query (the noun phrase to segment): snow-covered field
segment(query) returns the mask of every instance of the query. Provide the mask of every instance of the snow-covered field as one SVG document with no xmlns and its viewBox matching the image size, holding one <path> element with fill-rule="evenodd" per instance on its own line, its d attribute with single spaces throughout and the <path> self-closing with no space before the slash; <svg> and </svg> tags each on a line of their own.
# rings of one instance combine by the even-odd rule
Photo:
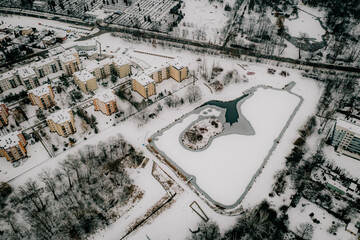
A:
<svg viewBox="0 0 360 240">
<path fill-rule="evenodd" d="M 206 107 L 200 114 L 191 114 L 178 123 L 171 127 L 162 134 L 154 139 L 155 146 L 169 157 L 174 162 L 187 173 L 196 177 L 196 184 L 214 200 L 224 205 L 231 205 L 235 203 L 244 192 L 247 186 L 261 165 L 278 136 L 296 107 L 299 103 L 300 99 L 296 96 L 285 91 L 281 91 L 259 88 L 251 97 L 245 100 L 241 107 L 242 112 L 252 125 L 255 131 L 255 135 L 250 136 L 235 134 L 215 137 L 208 148 L 203 151 L 195 152 L 184 148 L 179 141 L 179 137 L 182 131 L 188 127 L 201 116 L 219 116 L 220 112 L 214 109 L 210 112 Z"/>
<path fill-rule="evenodd" d="M 299 10 L 298 13 L 299 17 L 298 19 L 290 20 L 285 20 L 284 24 L 288 29 L 290 35 L 294 37 L 300 37 L 301 33 L 305 33 L 308 34 L 308 37 L 313 38 L 317 41 L 321 41 L 321 36 L 325 34 L 325 30 L 321 27 L 320 23 L 314 17 L 307 13 L 303 11 Z"/>
</svg>

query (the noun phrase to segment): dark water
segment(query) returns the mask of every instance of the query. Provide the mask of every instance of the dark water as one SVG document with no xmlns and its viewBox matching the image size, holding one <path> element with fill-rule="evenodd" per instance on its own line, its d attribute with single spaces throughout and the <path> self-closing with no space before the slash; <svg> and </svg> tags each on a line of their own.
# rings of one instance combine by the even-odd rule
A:
<svg viewBox="0 0 360 240">
<path fill-rule="evenodd" d="M 225 102 L 220 101 L 216 100 L 212 100 L 207 102 L 200 106 L 201 107 L 210 105 L 214 105 L 219 107 L 222 108 L 226 109 L 225 117 L 226 121 L 227 122 L 231 125 L 239 121 L 239 114 L 237 108 L 237 103 L 241 100 L 248 96 L 250 94 L 246 94 L 242 96 L 231 101 Z"/>
</svg>

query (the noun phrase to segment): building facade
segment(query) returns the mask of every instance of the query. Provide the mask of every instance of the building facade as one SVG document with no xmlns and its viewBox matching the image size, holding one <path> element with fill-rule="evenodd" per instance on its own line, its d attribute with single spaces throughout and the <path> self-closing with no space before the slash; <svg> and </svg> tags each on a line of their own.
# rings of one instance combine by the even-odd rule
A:
<svg viewBox="0 0 360 240">
<path fill-rule="evenodd" d="M 95 76 L 86 70 L 81 70 L 83 71 L 75 72 L 74 75 L 73 74 L 75 82 L 84 93 L 89 94 L 90 91 L 93 91 L 97 89 L 98 87 L 97 82 Z"/>
<path fill-rule="evenodd" d="M 61 70 L 63 70 L 66 74 L 70 76 L 75 72 L 76 72 L 80 70 L 80 62 L 79 55 L 75 48 L 70 48 L 72 49 L 67 50 L 62 54 L 58 55 L 58 64 Z"/>
<path fill-rule="evenodd" d="M 28 91 L 28 96 L 32 104 L 37 106 L 42 109 L 47 109 L 55 105 L 56 104 L 54 98 L 54 93 L 51 86 L 48 84 L 44 84 L 44 85 Z"/>
<path fill-rule="evenodd" d="M 151 96 L 156 94 L 155 83 L 155 81 L 147 75 L 145 74 L 143 74 L 139 76 L 135 76 L 132 81 L 132 89 L 140 94 L 142 97 L 147 98 Z"/>
<path fill-rule="evenodd" d="M 37 87 L 41 85 L 40 84 L 37 76 L 34 70 L 34 69 L 29 66 L 24 66 L 26 67 L 22 67 L 16 70 L 15 76 L 22 84 L 24 86 L 29 90 Z"/>
<path fill-rule="evenodd" d="M 105 114 L 109 116 L 118 111 L 117 103 L 115 93 L 114 95 L 114 90 L 109 89 L 95 95 L 93 101 L 95 111 L 100 111 Z"/>
<path fill-rule="evenodd" d="M 131 73 L 131 69 L 129 63 L 129 61 L 124 58 L 120 57 L 115 57 L 113 60 L 113 66 L 115 69 L 119 77 L 119 78 L 123 78 L 130 75 Z"/>
<path fill-rule="evenodd" d="M 0 104 L 0 127 L 4 127 L 8 125 L 8 121 L 9 111 L 7 107 L 6 108 L 5 104 Z"/>
<path fill-rule="evenodd" d="M 27 144 L 27 142 L 22 133 L 18 131 L 16 131 L 1 137 L 0 140 L 0 155 L 1 157 L 5 157 L 8 161 L 13 162 L 27 157 L 27 153 L 25 148 Z"/>
<path fill-rule="evenodd" d="M 58 72 L 60 68 L 59 67 L 58 62 L 53 58 L 47 58 L 35 63 L 34 64 L 34 68 L 35 72 L 39 78 L 42 78 L 50 74 Z"/>
<path fill-rule="evenodd" d="M 111 70 L 112 60 L 108 58 L 106 58 L 100 61 L 95 61 L 87 67 L 86 66 L 86 70 L 87 70 L 95 76 L 97 80 L 105 78 L 111 74 Z"/>
<path fill-rule="evenodd" d="M 331 140 L 332 145 L 335 146 L 336 151 L 354 158 L 359 159 L 360 159 L 360 126 L 353 122 L 348 121 L 341 119 L 337 119 L 332 131 Z"/>
<path fill-rule="evenodd" d="M 66 137 L 76 132 L 76 127 L 75 127 L 73 114 L 71 109 L 63 109 L 51 115 L 47 118 L 47 122 L 51 132 L 56 132 L 61 136 Z"/>
</svg>

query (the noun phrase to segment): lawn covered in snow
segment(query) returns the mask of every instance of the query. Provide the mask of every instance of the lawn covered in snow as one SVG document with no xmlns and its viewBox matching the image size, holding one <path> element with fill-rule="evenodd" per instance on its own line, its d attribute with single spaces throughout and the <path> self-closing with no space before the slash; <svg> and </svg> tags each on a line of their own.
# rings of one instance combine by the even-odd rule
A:
<svg viewBox="0 0 360 240">
<path fill-rule="evenodd" d="M 311 15 L 303 11 L 299 10 L 298 12 L 298 16 L 299 16 L 297 19 L 291 20 L 286 19 L 284 23 L 284 24 L 288 29 L 289 34 L 294 37 L 300 37 L 301 33 L 305 33 L 308 34 L 309 38 L 313 38 L 317 41 L 322 41 L 321 36 L 325 34 L 325 31 L 321 26 L 318 20 L 317 20 Z"/>
<path fill-rule="evenodd" d="M 249 136 L 236 134 L 224 135 L 220 135 L 214 138 L 210 146 L 203 151 L 196 152 L 185 149 L 179 141 L 179 137 L 182 132 L 202 115 L 211 116 L 220 116 L 220 111 L 213 109 L 210 113 L 207 107 L 197 114 L 190 114 L 155 138 L 154 143 L 157 148 L 162 151 L 174 162 L 187 173 L 196 177 L 196 182 L 199 187 L 215 201 L 224 205 L 232 205 L 241 197 L 252 178 L 260 167 L 283 128 L 296 107 L 299 103 L 300 99 L 296 96 L 286 91 L 280 91 L 273 89 L 258 88 L 252 97 L 246 98 L 241 107 L 242 114 L 248 119 L 255 131 L 255 135 Z"/>
</svg>

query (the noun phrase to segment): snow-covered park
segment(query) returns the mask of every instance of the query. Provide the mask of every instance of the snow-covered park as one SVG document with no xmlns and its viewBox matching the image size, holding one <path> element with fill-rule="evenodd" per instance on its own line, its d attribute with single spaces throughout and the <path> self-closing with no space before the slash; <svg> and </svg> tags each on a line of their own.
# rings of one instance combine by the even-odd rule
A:
<svg viewBox="0 0 360 240">
<path fill-rule="evenodd" d="M 276 138 L 278 137 L 300 101 L 299 97 L 286 91 L 281 91 L 273 89 L 258 88 L 253 95 L 245 99 L 241 106 L 241 111 L 251 124 L 255 131 L 255 135 L 241 135 L 234 132 L 234 134 L 220 135 L 215 137 L 208 148 L 203 151 L 194 152 L 184 148 L 179 141 L 179 137 L 184 129 L 191 125 L 202 116 L 220 116 L 221 110 L 204 106 L 199 113 L 191 113 L 167 129 L 161 134 L 154 136 L 154 145 L 186 173 L 195 177 L 197 186 L 214 201 L 223 205 L 228 206 L 235 204 L 245 191 L 251 180 L 261 166 L 264 160 L 270 152 Z"/>
</svg>

